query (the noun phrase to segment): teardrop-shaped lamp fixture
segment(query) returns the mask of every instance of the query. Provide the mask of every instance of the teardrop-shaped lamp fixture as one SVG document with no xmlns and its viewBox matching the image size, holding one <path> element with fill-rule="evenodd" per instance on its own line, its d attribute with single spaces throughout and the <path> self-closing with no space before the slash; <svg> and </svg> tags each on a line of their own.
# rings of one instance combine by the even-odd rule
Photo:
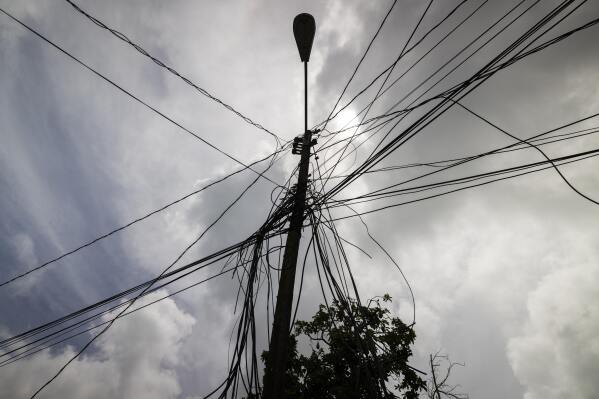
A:
<svg viewBox="0 0 599 399">
<path fill-rule="evenodd" d="M 301 13 L 294 18 L 293 25 L 293 32 L 299 52 L 301 61 L 304 62 L 308 62 L 309 60 L 315 33 L 315 21 L 313 16 L 307 13 Z"/>
</svg>

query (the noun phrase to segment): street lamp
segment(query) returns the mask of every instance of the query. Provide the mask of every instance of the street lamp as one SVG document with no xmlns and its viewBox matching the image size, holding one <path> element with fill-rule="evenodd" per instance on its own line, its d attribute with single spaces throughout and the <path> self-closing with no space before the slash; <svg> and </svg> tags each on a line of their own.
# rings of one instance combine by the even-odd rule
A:
<svg viewBox="0 0 599 399">
<path fill-rule="evenodd" d="M 293 30 L 301 60 L 304 64 L 305 118 L 305 129 L 302 138 L 294 140 L 294 148 L 293 153 L 301 156 L 299 165 L 298 180 L 294 196 L 294 203 L 289 221 L 289 230 L 287 236 L 280 277 L 268 356 L 264 379 L 264 389 L 262 397 L 266 399 L 285 399 L 285 375 L 288 367 L 289 353 L 289 335 L 291 327 L 291 317 L 297 260 L 304 216 L 308 178 L 309 163 L 312 141 L 312 132 L 308 130 L 308 121 L 307 64 L 309 60 L 315 32 L 315 19 L 309 14 L 303 13 L 296 16 L 293 22 Z"/>
<path fill-rule="evenodd" d="M 307 71 L 308 71 L 307 64 L 309 60 L 315 33 L 315 21 L 312 15 L 305 13 L 301 13 L 294 18 L 293 25 L 293 32 L 300 56 L 301 61 L 304 63 L 304 74 L 305 80 L 304 84 L 305 98 L 305 131 L 308 131 L 308 108 Z"/>
</svg>

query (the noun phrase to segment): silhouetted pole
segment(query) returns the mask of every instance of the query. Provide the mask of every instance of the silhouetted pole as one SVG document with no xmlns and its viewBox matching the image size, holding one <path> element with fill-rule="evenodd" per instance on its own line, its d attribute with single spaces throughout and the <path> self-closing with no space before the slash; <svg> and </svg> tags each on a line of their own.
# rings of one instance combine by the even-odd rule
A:
<svg viewBox="0 0 599 399">
<path fill-rule="evenodd" d="M 308 130 L 308 113 L 307 66 L 314 37 L 315 29 L 314 18 L 309 14 L 304 13 L 296 16 L 293 22 L 293 31 L 300 55 L 300 59 L 304 64 L 305 88 L 305 132 L 301 140 L 301 156 L 294 205 L 290 219 L 290 225 L 288 233 L 280 278 L 266 370 L 264 378 L 264 384 L 263 399 L 284 399 L 284 381 L 289 355 L 289 342 L 290 326 L 296 267 L 305 208 L 310 152 L 312 137 L 312 132 Z M 294 154 L 300 146 L 294 144 Z"/>
</svg>

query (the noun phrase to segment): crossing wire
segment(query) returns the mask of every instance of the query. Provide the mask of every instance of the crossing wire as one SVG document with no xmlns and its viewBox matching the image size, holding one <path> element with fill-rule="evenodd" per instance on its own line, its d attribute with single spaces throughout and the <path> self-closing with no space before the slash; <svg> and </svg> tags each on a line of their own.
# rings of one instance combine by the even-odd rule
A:
<svg viewBox="0 0 599 399">
<path fill-rule="evenodd" d="M 174 75 L 206 97 L 216 102 L 239 117 L 247 123 L 254 126 L 270 135 L 276 139 L 278 145 L 281 145 L 282 139 L 277 135 L 258 123 L 257 123 L 234 108 L 213 95 L 205 89 L 196 84 L 189 78 L 182 75 L 176 70 L 151 54 L 141 46 L 130 39 L 123 33 L 115 29 L 108 26 L 97 18 L 93 16 L 72 1 L 70 0 L 64 0 L 69 4 L 78 12 L 86 17 L 96 25 L 106 30 L 119 39 L 130 45 L 138 52 L 151 60 L 156 64 Z"/>
<path fill-rule="evenodd" d="M 333 219 L 333 221 L 337 221 L 379 212 L 388 209 L 419 202 L 443 196 L 468 189 L 482 186 L 497 182 L 539 172 L 544 170 L 553 169 L 552 165 L 548 166 L 494 179 L 440 193 L 399 203 L 388 205 L 362 212 L 347 216 L 344 216 Z M 599 149 L 557 158 L 553 158 L 552 161 L 557 162 L 563 160 L 559 165 L 563 165 L 572 163 L 599 156 Z M 546 161 L 540 161 L 533 164 L 525 165 L 521 166 L 521 168 L 532 168 L 535 166 L 546 164 L 551 162 L 544 160 Z M 331 205 L 331 207 L 344 206 L 343 202 L 338 204 Z M 576 159 L 570 159 L 573 157 L 581 157 Z M 490 172 L 489 175 L 491 175 L 496 172 Z M 478 176 L 477 178 L 473 178 L 473 180 L 478 180 Z M 445 185 L 453 185 L 449 183 Z"/>
<path fill-rule="evenodd" d="M 124 230 L 161 212 L 187 199 L 200 193 L 213 186 L 218 184 L 239 173 L 247 170 L 247 166 L 239 169 L 203 186 L 200 188 L 162 206 L 111 230 L 57 256 L 39 265 L 12 277 L 0 283 L 0 287 L 2 287 L 27 276 L 32 273 L 44 268 L 96 243 Z M 253 166 L 277 155 L 281 150 L 278 151 L 263 158 L 253 162 L 248 166 Z"/>
<path fill-rule="evenodd" d="M 34 393 L 29 399 L 33 399 L 39 395 L 42 391 L 56 380 L 72 362 L 76 359 L 97 339 L 109 330 L 116 320 L 131 308 L 136 302 L 142 296 L 158 281 L 194 246 L 217 224 L 218 224 L 231 208 L 237 204 L 241 199 L 260 179 L 260 174 L 255 179 L 240 192 L 237 196 L 187 247 L 156 277 L 138 294 L 134 297 L 132 301 L 117 314 L 99 333 L 95 335 L 74 355 L 49 379 L 38 389 Z M 272 160 L 265 170 L 265 172 L 273 166 Z"/>
<path fill-rule="evenodd" d="M 377 190 L 372 191 L 370 194 L 374 194 L 384 190 L 386 190 L 418 180 L 437 174 L 464 164 L 470 162 L 495 154 L 512 150 L 523 144 L 520 142 L 516 142 L 511 144 L 468 157 L 460 158 L 456 159 L 455 162 L 441 168 L 403 181 L 399 183 L 393 184 Z M 526 139 L 527 141 L 532 142 L 540 138 L 549 134 L 586 121 L 594 118 L 599 117 L 599 113 L 595 113 L 560 126 L 537 134 Z"/>
<path fill-rule="evenodd" d="M 429 0 L 427 5 L 423 12 L 422 12 L 418 21 L 414 27 L 391 68 L 388 69 L 387 75 L 383 81 L 373 100 L 369 104 L 365 114 L 364 114 L 359 124 L 363 123 L 371 108 L 377 99 L 380 93 L 399 61 L 403 58 L 406 53 L 406 49 L 419 27 L 431 6 L 434 0 Z M 356 128 L 343 150 L 340 157 L 342 158 L 350 144 L 351 144 L 355 136 L 358 132 L 359 128 Z M 335 163 L 331 169 L 327 178 L 322 184 L 322 191 L 339 163 Z M 450 15 L 468 0 L 464 0 L 457 5 L 449 15 Z M 421 40 L 441 24 L 439 23 L 425 34 Z M 445 20 L 444 18 L 441 22 Z"/>
<path fill-rule="evenodd" d="M 258 176 L 267 180 L 276 186 L 280 185 L 262 173 L 255 170 L 248 165 L 203 138 L 198 134 L 189 129 L 141 99 L 135 95 L 96 70 L 55 43 L 2 8 L 0 6 L 0 11 L 42 40 L 73 60 L 120 91 L 168 121 L 181 129 L 187 133 L 228 158 L 259 175 Z"/>
<path fill-rule="evenodd" d="M 463 157 L 432 161 L 425 161 L 421 162 L 387 166 L 367 171 L 363 174 L 390 172 L 398 170 L 421 167 L 440 168 L 444 168 L 448 163 L 471 159 L 473 157 L 469 156 L 470 157 Z M 593 127 L 562 134 L 550 136 L 545 138 L 541 138 L 530 140 L 531 142 L 538 143 L 537 146 L 543 146 L 563 141 L 570 140 L 590 135 L 599 133 L 599 127 Z M 527 145 L 522 145 L 517 148 L 508 149 L 504 150 L 500 150 L 488 155 L 495 155 L 510 152 L 529 149 Z M 349 175 L 335 175 L 330 179 L 338 179 L 347 177 Z M 316 178 L 313 180 L 321 180 L 320 178 Z"/>
<path fill-rule="evenodd" d="M 349 86 L 350 85 L 363 61 L 367 55 L 371 47 L 377 38 L 379 34 L 396 4 L 398 0 L 394 0 L 380 24 L 376 32 L 370 41 L 367 47 L 362 56 L 344 87 L 335 104 L 329 115 L 325 121 L 321 123 L 324 127 L 320 128 L 324 131 L 328 122 L 333 118 L 332 116 L 335 110 Z"/>
<path fill-rule="evenodd" d="M 353 172 L 351 177 L 346 178 L 341 182 L 328 191 L 325 197 L 329 198 L 336 193 L 348 185 L 358 177 L 365 171 L 370 169 L 430 124 L 446 111 L 454 104 L 449 101 L 454 97 L 459 96 L 458 100 L 464 97 L 470 93 L 491 77 L 494 74 L 485 74 L 492 68 L 498 64 L 517 48 L 560 14 L 564 12 L 575 0 L 565 0 L 554 8 L 537 22 L 523 34 L 477 72 L 461 84 L 448 95 L 442 97 L 440 103 L 436 105 L 413 123 L 389 143 L 379 150 L 376 154 L 372 155 L 365 161 Z M 393 129 L 397 126 L 397 122 L 392 128 Z"/>
<path fill-rule="evenodd" d="M 543 150 L 533 143 L 525 139 L 521 139 L 495 124 L 488 119 L 482 116 L 468 107 L 467 107 L 460 102 L 455 100 L 450 100 L 471 114 L 497 130 L 512 138 L 520 143 L 525 144 L 536 150 L 549 162 L 550 162 L 554 169 L 557 173 L 568 186 L 577 194 L 583 198 L 596 205 L 599 205 L 598 201 L 581 192 L 567 179 L 556 165 Z"/>
<path fill-rule="evenodd" d="M 396 116 L 374 127 L 378 129 L 369 137 L 372 137 L 380 131 L 389 123 L 397 117 L 401 117 L 400 121 L 411 111 L 441 97 L 435 96 L 425 100 L 418 104 L 416 104 L 418 100 L 431 90 L 466 61 L 474 55 L 506 29 L 513 24 L 541 0 L 537 0 L 529 6 L 499 31 L 490 38 L 465 59 L 433 84 L 428 90 L 421 94 L 408 105 L 409 108 L 394 112 Z M 489 27 L 488 27 L 461 50 L 437 69 L 436 71 L 408 93 L 391 107 L 385 111 L 384 115 L 391 115 L 394 113 L 389 113 L 414 92 L 417 90 L 452 61 L 504 19 L 527 0 L 522 0 L 509 10 Z M 376 150 L 388 136 L 394 128 L 399 122 L 397 122 L 386 134 L 372 152 Z M 350 102 L 350 103 L 377 81 L 376 79 L 371 82 L 356 96 Z M 357 114 L 359 115 L 367 109 L 368 104 Z M 398 77 L 387 89 L 391 88 L 399 79 Z M 451 92 L 448 90 L 445 94 Z M 358 147 L 365 143 L 363 142 Z"/>
<path fill-rule="evenodd" d="M 354 286 L 355 294 L 358 298 L 358 293 L 345 256 L 338 237 L 334 235 L 334 242 L 339 255 L 336 258 L 331 244 L 322 229 L 322 226 L 317 226 L 321 222 L 313 223 L 313 235 L 316 245 L 312 246 L 316 257 L 316 251 L 318 250 L 323 272 L 331 291 L 331 295 L 342 301 L 347 299 L 349 291 L 343 270 L 343 263 L 347 268 L 348 272 Z M 239 325 L 238 346 L 236 346 L 236 365 L 240 364 L 247 339 L 249 333 L 252 332 L 252 338 L 255 343 L 255 337 L 253 307 L 253 283 L 249 281 L 254 277 L 257 269 L 252 269 L 251 274 L 247 274 L 248 287 L 244 291 L 244 308 L 243 319 Z M 252 368 L 247 377 L 251 389 L 253 381 L 257 381 L 258 376 L 256 364 L 255 347 L 253 347 Z M 337 282 L 335 275 L 332 270 L 328 256 L 326 254 L 327 250 L 332 253 L 330 258 L 337 270 L 341 282 Z M 234 390 L 238 380 L 232 378 L 231 373 L 219 388 L 226 383 L 228 387 L 234 385 Z M 259 254 L 260 248 L 255 246 L 253 262 L 256 258 L 256 254 Z M 325 202 L 320 204 L 316 202 L 316 206 L 326 206 L 329 205 Z M 241 375 L 241 381 L 245 386 L 245 381 L 243 375 Z M 325 222 L 332 223 L 332 221 L 325 218 Z M 341 269 L 337 266 L 339 261 Z M 247 351 L 246 354 L 246 363 L 247 361 Z M 164 275 L 165 271 L 159 277 Z M 321 280 L 321 288 L 323 287 Z"/>
</svg>

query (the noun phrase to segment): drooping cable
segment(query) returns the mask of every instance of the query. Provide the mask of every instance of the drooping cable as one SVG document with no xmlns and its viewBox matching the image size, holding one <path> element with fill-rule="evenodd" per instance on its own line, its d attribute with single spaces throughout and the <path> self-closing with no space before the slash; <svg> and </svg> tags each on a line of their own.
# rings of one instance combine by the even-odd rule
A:
<svg viewBox="0 0 599 399">
<path fill-rule="evenodd" d="M 30 397 L 33 399 L 61 375 L 63 371 L 87 349 L 94 341 L 105 333 L 115 322 L 123 314 L 144 294 L 166 273 L 198 242 L 223 218 L 234 205 L 238 203 L 241 198 L 257 183 L 261 175 L 260 173 L 249 185 L 245 187 L 237 197 L 220 213 L 218 217 L 203 230 L 201 234 L 184 249 L 153 281 L 146 287 L 104 327 L 100 332 L 95 335 L 73 356 L 49 379 Z M 265 170 L 266 171 L 273 165 L 272 161 Z"/>
<path fill-rule="evenodd" d="M 44 268 L 69 256 L 77 252 L 126 229 L 181 202 L 202 192 L 226 180 L 231 177 L 248 169 L 247 167 L 244 167 L 217 179 L 212 182 L 205 185 L 200 188 L 164 205 L 163 206 L 132 220 L 74 248 L 63 253 L 35 267 L 29 269 L 4 281 L 0 282 L 0 287 L 7 285 L 27 276 L 32 273 Z M 249 166 L 254 166 L 277 155 L 281 150 L 276 151 L 276 152 L 249 164 Z"/>
<path fill-rule="evenodd" d="M 138 52 L 151 60 L 159 66 L 174 75 L 209 99 L 216 102 L 242 119 L 247 123 L 254 126 L 270 135 L 276 139 L 278 145 L 280 146 L 282 139 L 277 135 L 260 124 L 255 122 L 251 119 L 213 95 L 206 90 L 195 83 L 189 78 L 182 75 L 176 70 L 151 54 L 137 43 L 134 42 L 123 33 L 106 25 L 104 22 L 93 16 L 76 4 L 71 0 L 64 0 L 69 4 L 78 12 L 90 20 L 96 25 L 106 30 L 120 40 L 131 46 Z"/>
<path fill-rule="evenodd" d="M 508 132 L 504 129 L 500 127 L 486 118 L 482 116 L 460 102 L 455 100 L 452 100 L 459 106 L 468 112 L 492 127 L 519 142 L 527 145 L 536 150 L 549 162 L 550 162 L 554 169 L 566 184 L 578 195 L 596 205 L 599 205 L 598 201 L 591 198 L 587 195 L 581 192 L 575 187 L 572 184 L 563 174 L 556 165 L 546 153 L 537 145 L 530 141 L 525 140 L 518 137 Z"/>
<path fill-rule="evenodd" d="M 278 186 L 280 185 L 268 177 L 257 171 L 248 165 L 203 138 L 198 134 L 187 128 L 164 113 L 135 95 L 112 80 L 99 72 L 52 41 L 25 23 L 6 11 L 0 7 L 0 11 L 8 17 L 19 24 L 30 32 L 68 57 L 106 82 L 164 119 L 168 121 L 198 140 L 230 159 L 255 173 L 260 177 L 265 179 Z"/>
</svg>

